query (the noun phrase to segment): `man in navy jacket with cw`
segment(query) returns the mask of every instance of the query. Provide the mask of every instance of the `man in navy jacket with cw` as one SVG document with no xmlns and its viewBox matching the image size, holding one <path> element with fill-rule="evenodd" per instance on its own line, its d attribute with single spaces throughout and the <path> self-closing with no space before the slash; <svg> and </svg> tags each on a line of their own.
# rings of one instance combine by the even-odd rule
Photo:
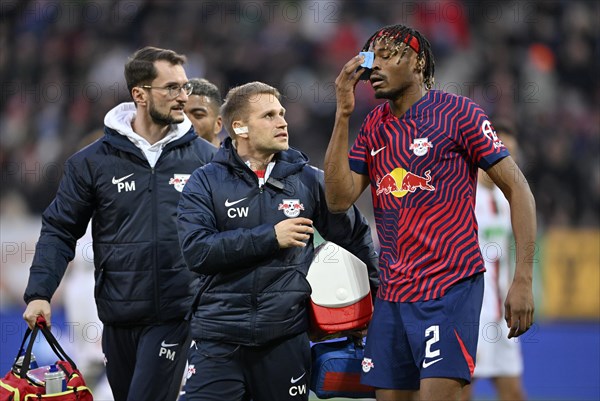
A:
<svg viewBox="0 0 600 401">
<path fill-rule="evenodd" d="M 194 276 L 186 267 L 177 241 L 176 210 L 181 191 L 190 174 L 212 158 L 214 147 L 196 135 L 183 110 L 191 88 L 182 65 L 186 58 L 170 50 L 147 47 L 135 53 L 125 66 L 125 78 L 134 103 L 123 103 L 112 109 L 105 117 L 105 136 L 68 158 L 56 198 L 44 212 L 42 228 L 24 297 L 28 305 L 23 316 L 31 328 L 39 315 L 51 322 L 50 301 L 73 257 L 77 240 L 83 236 L 91 218 L 95 271 L 95 297 L 99 316 L 104 325 L 102 341 L 108 379 L 116 401 L 175 400 L 178 394 L 189 345 L 189 324 L 184 318 L 191 304 Z"/>
<path fill-rule="evenodd" d="M 190 351 L 185 400 L 243 400 L 252 399 L 264 401 L 308 400 L 308 381 L 310 377 L 310 343 L 307 335 L 308 323 L 307 307 L 311 289 L 305 277 L 314 256 L 313 225 L 325 239 L 332 241 L 352 252 L 368 265 L 373 288 L 377 286 L 377 257 L 367 222 L 355 207 L 342 214 L 330 214 L 325 203 L 322 171 L 310 166 L 305 155 L 289 147 L 287 125 L 277 89 L 261 82 L 252 82 L 230 90 L 220 111 L 229 135 L 212 162 L 194 172 L 183 191 L 178 211 L 178 230 L 184 257 L 189 268 L 202 276 L 201 292 L 192 316 L 192 337 L 195 342 Z"/>
</svg>

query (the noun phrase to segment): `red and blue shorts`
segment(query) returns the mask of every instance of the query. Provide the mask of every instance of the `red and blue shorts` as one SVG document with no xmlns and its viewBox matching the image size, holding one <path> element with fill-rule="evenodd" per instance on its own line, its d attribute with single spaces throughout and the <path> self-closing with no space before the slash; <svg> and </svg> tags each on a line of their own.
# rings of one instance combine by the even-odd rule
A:
<svg viewBox="0 0 600 401">
<path fill-rule="evenodd" d="M 421 379 L 430 378 L 451 378 L 463 380 L 469 384 L 474 369 L 484 285 L 483 272 L 459 282 L 451 287 L 443 297 L 433 300 L 410 303 L 389 302 L 377 299 L 375 304 L 373 318 L 369 326 L 363 362 L 362 383 L 379 388 L 415 390 L 419 388 Z"/>
</svg>

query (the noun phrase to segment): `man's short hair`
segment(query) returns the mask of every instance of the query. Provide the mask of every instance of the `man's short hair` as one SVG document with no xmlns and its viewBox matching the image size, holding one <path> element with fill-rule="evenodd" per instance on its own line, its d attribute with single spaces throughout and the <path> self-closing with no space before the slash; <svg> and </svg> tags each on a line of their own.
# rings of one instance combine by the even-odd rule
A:
<svg viewBox="0 0 600 401">
<path fill-rule="evenodd" d="M 230 136 L 234 139 L 236 138 L 232 128 L 233 121 L 244 120 L 248 117 L 248 105 L 256 100 L 262 95 L 272 95 L 279 100 L 281 99 L 280 92 L 275 88 L 262 82 L 255 81 L 230 89 L 221 108 L 221 115 L 223 119 L 225 127 Z"/>
<path fill-rule="evenodd" d="M 217 86 L 206 79 L 202 78 L 193 78 L 188 81 L 192 84 L 193 89 L 191 95 L 205 96 L 212 100 L 218 109 L 222 105 L 223 101 L 220 91 Z"/>
<path fill-rule="evenodd" d="M 173 65 L 183 65 L 186 61 L 186 57 L 171 50 L 147 46 L 135 52 L 129 59 L 125 66 L 124 71 L 127 87 L 130 95 L 133 87 L 143 84 L 149 85 L 159 74 L 154 65 L 154 61 L 163 60 L 167 61 Z"/>
</svg>

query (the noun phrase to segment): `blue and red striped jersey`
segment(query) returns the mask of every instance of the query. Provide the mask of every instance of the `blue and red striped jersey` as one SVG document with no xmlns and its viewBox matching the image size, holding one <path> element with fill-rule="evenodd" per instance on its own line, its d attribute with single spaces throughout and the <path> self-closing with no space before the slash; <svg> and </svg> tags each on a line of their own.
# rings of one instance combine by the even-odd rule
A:
<svg viewBox="0 0 600 401">
<path fill-rule="evenodd" d="M 399 118 L 393 115 L 387 102 L 373 109 L 365 119 L 358 136 L 349 153 L 350 167 L 354 172 L 369 176 L 377 231 L 381 247 L 380 254 L 381 283 L 377 296 L 391 302 L 414 302 L 440 298 L 455 282 L 485 270 L 478 243 L 477 224 L 474 211 L 478 167 L 487 169 L 509 154 L 497 136 L 488 118 L 481 108 L 468 98 L 439 91 L 430 91 Z"/>
</svg>

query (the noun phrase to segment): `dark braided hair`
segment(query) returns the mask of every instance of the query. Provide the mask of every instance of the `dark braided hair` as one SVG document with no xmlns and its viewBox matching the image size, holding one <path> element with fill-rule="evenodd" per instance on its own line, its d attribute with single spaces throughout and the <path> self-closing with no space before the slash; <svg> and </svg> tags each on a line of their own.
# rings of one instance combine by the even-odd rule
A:
<svg viewBox="0 0 600 401">
<path fill-rule="evenodd" d="M 378 30 L 368 39 L 363 47 L 362 51 L 366 51 L 377 42 L 382 42 L 394 55 L 397 54 L 402 44 L 406 45 L 401 55 L 402 58 L 410 46 L 417 54 L 418 59 L 424 60 L 424 64 L 423 73 L 425 86 L 429 90 L 433 87 L 434 81 L 434 76 L 435 64 L 433 55 L 429 41 L 418 31 L 400 24 L 386 26 Z"/>
</svg>

